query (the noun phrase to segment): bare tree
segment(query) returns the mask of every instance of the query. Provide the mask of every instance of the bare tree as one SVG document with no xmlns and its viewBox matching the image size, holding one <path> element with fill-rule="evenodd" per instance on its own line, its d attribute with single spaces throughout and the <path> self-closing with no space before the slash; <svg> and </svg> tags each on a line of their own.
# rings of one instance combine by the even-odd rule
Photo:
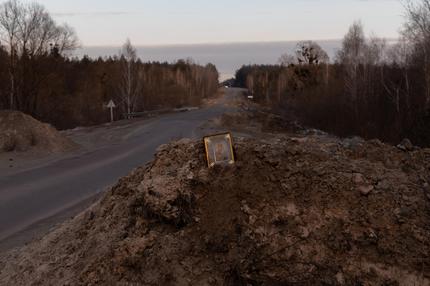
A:
<svg viewBox="0 0 430 286">
<path fill-rule="evenodd" d="M 398 41 L 394 44 L 392 45 L 387 47 L 387 58 L 386 56 L 387 63 L 391 64 L 395 64 L 399 66 L 404 68 L 408 66 L 411 62 L 411 56 L 413 52 L 412 46 L 410 44 L 408 40 L 404 37 L 400 37 Z"/>
<path fill-rule="evenodd" d="M 17 1 L 9 1 L 4 3 L 0 7 L 0 41 L 6 44 L 6 47 L 9 53 L 9 67 L 10 89 L 10 109 L 13 109 L 15 105 L 14 98 L 15 100 L 16 86 L 15 87 L 16 80 L 15 78 L 16 74 L 16 66 L 17 50 L 19 27 L 19 23 L 22 17 L 22 10 Z"/>
<path fill-rule="evenodd" d="M 57 27 L 57 30 L 53 39 L 53 45 L 57 48 L 59 53 L 62 54 L 75 50 L 79 46 L 79 42 L 74 29 L 68 25 L 67 24 L 63 24 L 62 26 Z"/>
<path fill-rule="evenodd" d="M 298 64 L 297 57 L 294 56 L 288 53 L 283 53 L 279 59 L 278 58 L 278 63 L 282 66 L 283 66 L 287 67 L 291 65 L 295 65 Z"/>
<path fill-rule="evenodd" d="M 347 34 L 344 37 L 342 44 L 342 48 L 337 55 L 337 61 L 343 65 L 345 72 L 345 87 L 349 97 L 350 104 L 354 112 L 355 119 L 358 117 L 358 101 L 360 81 L 363 77 L 359 75 L 359 66 L 364 64 L 366 51 L 367 49 L 365 36 L 361 22 L 354 22 L 350 27 Z"/>
<path fill-rule="evenodd" d="M 365 64 L 378 66 L 382 64 L 387 61 L 387 42 L 385 39 L 374 36 L 371 36 L 369 40 L 367 41 L 365 50 L 364 52 Z"/>
<path fill-rule="evenodd" d="M 357 65 L 363 63 L 364 63 L 365 59 L 366 41 L 364 33 L 363 26 L 360 21 L 357 21 L 352 24 L 349 29 L 347 33 L 344 37 L 342 44 L 342 49 L 338 52 L 337 57 L 337 61 L 343 64 Z"/>
<path fill-rule="evenodd" d="M 406 22 L 403 31 L 403 36 L 414 46 L 415 52 L 415 56 L 422 66 L 424 71 L 426 91 L 425 98 L 425 105 L 426 109 L 430 109 L 430 0 L 422 0 L 418 1 L 405 0 L 404 4 L 406 12 Z"/>
<path fill-rule="evenodd" d="M 22 3 L 17 0 L 10 0 L 0 5 L 0 41 L 4 43 L 9 54 L 10 96 L 10 109 L 23 107 L 22 105 L 30 105 L 28 93 L 27 95 L 21 95 L 22 100 L 27 102 L 20 106 L 18 90 L 18 79 L 20 80 L 21 87 L 19 90 L 22 92 L 28 91 L 37 96 L 36 85 L 34 81 L 31 89 L 25 76 L 26 70 L 32 66 L 35 60 L 39 57 L 49 55 L 54 46 L 59 55 L 76 48 L 78 41 L 73 29 L 66 25 L 60 26 L 56 24 L 44 6 L 36 3 Z M 32 99 L 34 104 L 37 100 L 33 97 Z M 37 72 L 33 70 L 33 74 L 37 75 Z M 20 69 L 21 75 L 17 74 Z M 38 78 L 37 82 L 42 81 Z"/>
<path fill-rule="evenodd" d="M 122 100 L 125 104 L 126 113 L 129 115 L 134 112 L 136 100 L 139 92 L 141 88 L 139 78 L 139 71 L 137 63 L 138 59 L 136 50 L 131 43 L 131 42 L 128 38 L 123 46 L 120 54 L 121 64 L 121 71 L 120 94 Z"/>
<path fill-rule="evenodd" d="M 301 64 L 318 64 L 327 63 L 329 62 L 329 58 L 326 52 L 322 49 L 318 43 L 311 41 L 305 41 L 297 44 L 296 51 L 297 61 Z"/>
</svg>

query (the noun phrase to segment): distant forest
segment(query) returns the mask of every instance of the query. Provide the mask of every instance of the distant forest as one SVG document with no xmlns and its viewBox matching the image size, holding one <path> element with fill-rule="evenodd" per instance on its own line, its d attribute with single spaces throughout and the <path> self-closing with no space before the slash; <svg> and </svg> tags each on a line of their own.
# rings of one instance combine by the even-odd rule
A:
<svg viewBox="0 0 430 286">
<path fill-rule="evenodd" d="M 243 66 L 236 74 L 236 85 L 248 88 L 258 102 L 273 107 L 282 113 L 300 121 L 310 127 L 318 128 L 342 136 L 358 135 L 368 139 L 378 138 L 386 142 L 397 143 L 404 138 L 409 138 L 415 145 L 430 146 L 430 0 L 422 0 L 418 2 L 405 2 L 406 20 L 402 29 L 401 37 L 395 45 L 388 45 L 384 39 L 365 36 L 361 22 L 355 22 L 344 37 L 342 47 L 334 60 L 330 61 L 326 53 L 317 43 L 310 41 L 298 43 L 295 54 L 282 54 L 278 65 L 257 65 Z"/>
<path fill-rule="evenodd" d="M 22 111 L 40 120 L 48 122 L 61 129 L 104 123 L 109 120 L 109 113 L 105 105 L 112 99 L 118 106 L 116 114 L 117 119 L 122 118 L 131 113 L 159 109 L 199 105 L 202 100 L 215 94 L 218 88 L 218 73 L 215 66 L 211 64 L 204 66 L 196 65 L 190 60 L 180 60 L 175 63 L 144 63 L 136 56 L 136 51 L 128 39 L 116 57 L 92 59 L 88 57 L 79 58 L 69 58 L 70 53 L 78 47 L 78 39 L 73 29 L 66 25 L 57 25 L 50 15 L 42 5 L 35 3 L 28 4 L 12 0 L 0 4 L 0 109 L 10 109 Z"/>
</svg>

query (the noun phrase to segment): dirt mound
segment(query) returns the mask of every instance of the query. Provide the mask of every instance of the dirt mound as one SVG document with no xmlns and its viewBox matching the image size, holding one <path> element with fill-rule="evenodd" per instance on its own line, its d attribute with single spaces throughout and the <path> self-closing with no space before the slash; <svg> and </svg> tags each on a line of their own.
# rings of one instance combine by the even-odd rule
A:
<svg viewBox="0 0 430 286">
<path fill-rule="evenodd" d="M 232 103 L 233 106 L 237 108 L 237 111 L 225 113 L 214 122 L 217 125 L 232 130 L 236 130 L 241 132 L 246 131 L 253 133 L 287 133 L 297 134 L 306 131 L 306 129 L 300 125 L 297 121 L 292 118 L 286 118 L 274 113 L 269 107 L 263 107 L 258 104 L 246 99 L 243 97 L 237 97 Z"/>
<path fill-rule="evenodd" d="M 135 171 L 121 180 L 98 204 L 41 240 L 0 258 L 0 281 L 7 285 L 430 285 L 430 150 L 403 150 L 382 144 L 378 141 L 340 140 L 319 136 L 299 138 L 276 136 L 266 140 L 236 139 L 235 146 L 238 163 L 233 167 L 206 169 L 202 142 L 180 141 L 161 147 L 152 163 Z"/>
<path fill-rule="evenodd" d="M 269 112 L 259 111 L 242 111 L 238 112 L 224 113 L 220 118 L 219 125 L 234 130 L 245 130 L 257 132 L 272 133 L 299 133 L 305 130 L 304 128 L 300 126 L 297 122 L 286 120 L 280 116 Z"/>
<path fill-rule="evenodd" d="M 48 124 L 41 123 L 32 117 L 21 112 L 15 111 L 0 111 L 0 153 L 5 152 L 18 151 L 18 152 L 27 151 L 33 149 L 55 153 L 66 151 L 72 149 L 76 145 L 71 141 L 63 136 L 54 128 Z"/>
</svg>

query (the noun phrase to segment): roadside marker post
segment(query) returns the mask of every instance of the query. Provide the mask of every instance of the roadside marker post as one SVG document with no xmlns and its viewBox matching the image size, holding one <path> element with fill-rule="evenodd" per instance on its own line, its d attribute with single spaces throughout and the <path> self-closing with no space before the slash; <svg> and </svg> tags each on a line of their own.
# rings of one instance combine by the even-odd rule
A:
<svg viewBox="0 0 430 286">
<path fill-rule="evenodd" d="M 112 123 L 114 120 L 113 113 L 113 109 L 117 107 L 116 106 L 114 102 L 112 101 L 114 100 L 110 100 L 107 106 L 110 110 L 111 120 Z"/>
</svg>

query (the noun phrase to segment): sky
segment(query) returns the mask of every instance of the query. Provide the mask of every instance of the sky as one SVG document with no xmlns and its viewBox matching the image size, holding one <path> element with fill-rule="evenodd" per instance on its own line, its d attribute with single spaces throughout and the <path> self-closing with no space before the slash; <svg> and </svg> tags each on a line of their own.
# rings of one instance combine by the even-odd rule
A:
<svg viewBox="0 0 430 286">
<path fill-rule="evenodd" d="M 82 46 L 120 46 L 128 37 L 136 45 L 162 45 L 208 43 L 254 42 L 338 39 L 342 38 L 351 23 L 355 20 L 362 20 L 367 33 L 373 33 L 379 37 L 396 38 L 403 21 L 403 9 L 400 0 L 89 0 L 38 0 L 37 2 L 44 5 L 51 13 L 58 23 L 66 23 L 75 28 Z"/>
</svg>

